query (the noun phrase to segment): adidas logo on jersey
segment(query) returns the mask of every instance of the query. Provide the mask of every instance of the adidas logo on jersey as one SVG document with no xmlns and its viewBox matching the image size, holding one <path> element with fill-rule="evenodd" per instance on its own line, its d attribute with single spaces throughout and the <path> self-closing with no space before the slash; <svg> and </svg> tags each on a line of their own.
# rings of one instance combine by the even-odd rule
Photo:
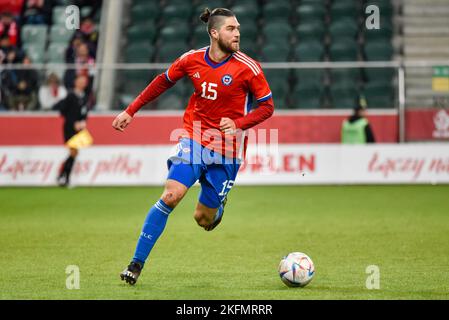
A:
<svg viewBox="0 0 449 320">
<path fill-rule="evenodd" d="M 200 77 L 200 76 L 199 72 L 196 72 L 193 76 L 193 78 L 195 78 L 199 79 Z"/>
</svg>

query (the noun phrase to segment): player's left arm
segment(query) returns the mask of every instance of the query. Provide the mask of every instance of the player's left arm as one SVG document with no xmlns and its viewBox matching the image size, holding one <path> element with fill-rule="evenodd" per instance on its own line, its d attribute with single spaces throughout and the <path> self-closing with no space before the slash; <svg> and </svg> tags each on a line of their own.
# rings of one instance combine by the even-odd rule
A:
<svg viewBox="0 0 449 320">
<path fill-rule="evenodd" d="M 134 116 L 144 105 L 157 98 L 176 83 L 180 79 L 185 75 L 185 69 L 184 67 L 187 62 L 187 56 L 184 55 L 175 60 L 175 61 L 167 70 L 167 71 L 155 77 L 151 83 L 143 90 L 129 106 L 115 118 L 112 124 L 113 128 L 123 132 L 126 127 L 131 123 Z"/>
<path fill-rule="evenodd" d="M 271 91 L 264 74 L 261 72 L 257 75 L 252 77 L 248 82 L 249 88 L 256 98 L 259 106 L 243 117 L 236 119 L 222 118 L 220 125 L 221 130 L 225 132 L 233 131 L 237 129 L 245 130 L 257 125 L 271 117 L 274 111 L 274 104 Z"/>
</svg>

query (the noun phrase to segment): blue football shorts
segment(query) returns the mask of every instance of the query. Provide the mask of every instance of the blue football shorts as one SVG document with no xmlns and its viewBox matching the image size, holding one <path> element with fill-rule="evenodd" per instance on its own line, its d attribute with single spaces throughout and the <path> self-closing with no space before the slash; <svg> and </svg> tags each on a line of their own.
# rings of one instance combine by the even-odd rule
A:
<svg viewBox="0 0 449 320">
<path fill-rule="evenodd" d="M 227 158 L 215 152 L 188 138 L 181 138 L 167 161 L 169 171 L 167 179 L 172 179 L 177 181 L 189 188 L 198 180 L 201 186 L 201 191 L 199 195 L 199 202 L 210 208 L 218 208 L 224 200 L 234 184 L 240 165 L 240 160 Z"/>
</svg>

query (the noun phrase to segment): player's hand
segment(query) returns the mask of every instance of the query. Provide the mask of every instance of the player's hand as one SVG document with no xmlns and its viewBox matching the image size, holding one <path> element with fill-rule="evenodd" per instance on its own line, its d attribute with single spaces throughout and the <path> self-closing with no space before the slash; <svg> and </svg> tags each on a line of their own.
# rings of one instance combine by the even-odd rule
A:
<svg viewBox="0 0 449 320">
<path fill-rule="evenodd" d="M 74 128 L 76 132 L 78 132 L 86 128 L 86 121 L 82 120 L 80 121 L 78 121 L 74 123 Z"/>
<path fill-rule="evenodd" d="M 112 127 L 117 130 L 123 132 L 126 127 L 130 124 L 133 118 L 125 111 L 123 111 L 115 118 L 112 124 Z"/>
<path fill-rule="evenodd" d="M 220 125 L 220 129 L 223 133 L 228 134 L 234 134 L 236 131 L 236 127 L 235 123 L 232 119 L 228 118 L 221 118 Z"/>
</svg>

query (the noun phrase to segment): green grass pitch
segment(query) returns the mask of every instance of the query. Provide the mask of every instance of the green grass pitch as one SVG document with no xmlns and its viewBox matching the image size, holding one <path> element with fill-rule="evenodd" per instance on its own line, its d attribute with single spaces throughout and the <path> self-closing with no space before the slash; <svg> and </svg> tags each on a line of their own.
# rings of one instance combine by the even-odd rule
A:
<svg viewBox="0 0 449 320">
<path fill-rule="evenodd" d="M 0 188 L 0 299 L 449 299 L 449 186 L 313 186 L 245 187 L 236 185 L 230 194 L 222 223 L 213 232 L 204 232 L 193 219 L 193 210 L 199 190 L 194 187 L 169 218 L 166 229 L 156 245 L 136 286 L 132 287 L 120 281 L 119 274 L 131 258 L 142 223 L 150 206 L 156 202 L 163 189 L 158 187 L 56 189 L 52 188 Z M 305 288 L 288 288 L 280 280 L 276 269 L 282 256 L 293 251 L 303 251 L 313 259 L 316 269 L 314 280 Z M 67 265 L 78 265 L 80 270 L 80 290 L 66 289 Z M 366 267 L 375 264 L 380 268 L 380 289 L 368 290 Z"/>
</svg>

